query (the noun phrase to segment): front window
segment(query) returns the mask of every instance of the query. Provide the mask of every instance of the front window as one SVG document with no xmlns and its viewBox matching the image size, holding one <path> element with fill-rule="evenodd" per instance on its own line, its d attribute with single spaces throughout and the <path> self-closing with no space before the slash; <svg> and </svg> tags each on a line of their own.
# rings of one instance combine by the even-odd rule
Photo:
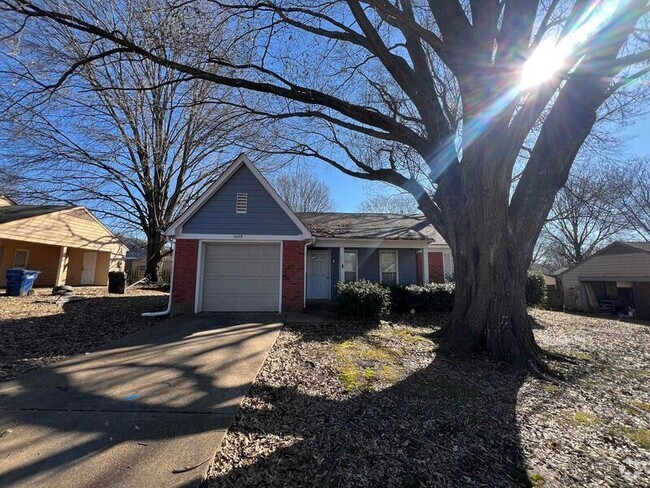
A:
<svg viewBox="0 0 650 488">
<path fill-rule="evenodd" d="M 397 284 L 397 251 L 380 251 L 380 263 L 381 283 L 385 285 L 393 285 Z"/>
<path fill-rule="evenodd" d="M 358 277 L 358 272 L 357 251 L 344 251 L 344 280 L 347 284 L 347 282 L 356 281 Z"/>
<path fill-rule="evenodd" d="M 18 268 L 26 268 L 28 264 L 29 251 L 24 249 L 16 249 L 14 257 L 13 267 Z"/>
</svg>

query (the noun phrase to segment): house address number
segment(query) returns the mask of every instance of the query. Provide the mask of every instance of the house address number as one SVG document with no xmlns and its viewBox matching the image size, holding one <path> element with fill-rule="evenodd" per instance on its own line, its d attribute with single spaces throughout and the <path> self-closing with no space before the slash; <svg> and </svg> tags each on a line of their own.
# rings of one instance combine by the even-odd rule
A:
<svg viewBox="0 0 650 488">
<path fill-rule="evenodd" d="M 243 235 L 233 235 L 233 239 L 242 239 L 243 237 Z"/>
</svg>

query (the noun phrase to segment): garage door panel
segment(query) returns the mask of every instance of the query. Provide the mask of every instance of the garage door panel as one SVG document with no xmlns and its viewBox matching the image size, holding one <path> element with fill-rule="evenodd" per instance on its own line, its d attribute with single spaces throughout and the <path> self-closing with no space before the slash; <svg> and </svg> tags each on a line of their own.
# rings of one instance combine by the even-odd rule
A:
<svg viewBox="0 0 650 488">
<path fill-rule="evenodd" d="M 277 311 L 279 307 L 280 253 L 280 244 L 245 244 L 207 243 L 204 250 L 204 268 L 202 306 L 202 311 Z"/>
</svg>

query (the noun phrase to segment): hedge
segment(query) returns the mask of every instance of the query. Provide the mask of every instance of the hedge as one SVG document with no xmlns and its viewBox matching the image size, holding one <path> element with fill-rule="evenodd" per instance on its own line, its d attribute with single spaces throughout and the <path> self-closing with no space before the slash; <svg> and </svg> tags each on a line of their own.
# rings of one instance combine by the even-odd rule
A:
<svg viewBox="0 0 650 488">
<path fill-rule="evenodd" d="M 432 283 L 425 285 L 395 285 L 387 288 L 379 284 L 362 280 L 348 283 L 338 283 L 337 288 L 338 312 L 342 318 L 364 321 L 377 321 L 387 315 L 391 310 L 396 313 L 406 313 L 412 310 L 422 313 L 449 313 L 453 310 L 455 283 Z M 526 296 L 527 304 L 531 306 L 544 306 L 547 298 L 544 276 L 540 273 L 532 272 L 528 274 L 526 285 Z"/>
<path fill-rule="evenodd" d="M 391 305 L 393 311 L 399 313 L 408 312 L 412 310 L 419 312 L 449 312 L 453 309 L 455 283 L 431 283 L 426 285 L 399 285 L 391 287 Z"/>
<path fill-rule="evenodd" d="M 375 322 L 384 317 L 390 312 L 390 294 L 388 289 L 382 285 L 364 280 L 345 283 L 341 282 L 337 283 L 337 310 L 340 317 L 344 319 L 364 321 L 365 322 Z"/>
<path fill-rule="evenodd" d="M 547 301 L 547 289 L 543 273 L 537 272 L 529 272 L 527 277 L 526 288 L 526 300 L 528 305 L 533 306 L 545 306 Z"/>
</svg>

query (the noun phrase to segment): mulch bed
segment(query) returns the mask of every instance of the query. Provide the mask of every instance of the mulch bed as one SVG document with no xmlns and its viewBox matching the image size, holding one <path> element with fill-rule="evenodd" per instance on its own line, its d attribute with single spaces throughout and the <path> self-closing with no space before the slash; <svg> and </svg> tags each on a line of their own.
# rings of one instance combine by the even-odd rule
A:
<svg viewBox="0 0 650 488">
<path fill-rule="evenodd" d="M 51 303 L 56 298 L 50 295 L 49 290 L 37 289 L 34 295 L 21 297 L 9 297 L 0 294 L 0 381 L 6 381 L 31 369 L 57 361 L 73 355 L 86 352 L 113 340 L 158 323 L 161 319 L 140 317 L 143 312 L 161 310 L 166 307 L 168 295 L 156 289 L 137 288 L 129 289 L 125 295 L 108 295 L 105 287 L 85 287 L 76 289 L 75 299 L 70 301 L 60 300 L 56 303 Z"/>
<path fill-rule="evenodd" d="M 380 328 L 368 331 L 355 326 L 321 325 L 285 327 L 224 440 L 206 486 L 647 486 L 650 474 L 650 326 L 554 312 L 533 311 L 541 326 L 534 332 L 543 347 L 575 358 L 576 364 L 551 364 L 566 375 L 567 381 L 556 384 L 509 372 L 504 366 L 479 358 L 472 361 L 458 361 L 436 355 L 436 345 L 428 336 L 435 327 L 414 327 L 398 323 L 384 323 Z"/>
</svg>

